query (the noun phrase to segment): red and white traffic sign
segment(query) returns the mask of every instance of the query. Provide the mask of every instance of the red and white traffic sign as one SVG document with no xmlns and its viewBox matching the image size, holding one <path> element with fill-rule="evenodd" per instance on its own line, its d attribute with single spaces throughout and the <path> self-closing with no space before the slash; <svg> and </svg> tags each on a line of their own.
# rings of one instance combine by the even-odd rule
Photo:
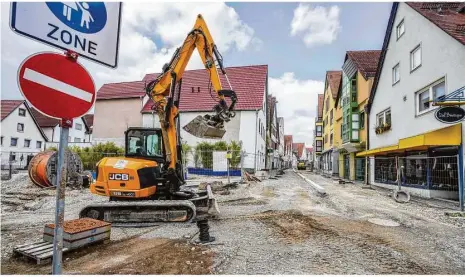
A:
<svg viewBox="0 0 465 277">
<path fill-rule="evenodd" d="M 60 119 L 71 119 L 83 116 L 91 109 L 95 102 L 96 96 L 94 81 L 86 69 L 76 61 L 64 55 L 50 52 L 42 52 L 30 56 L 23 61 L 19 68 L 18 77 L 18 84 L 21 92 L 27 101 L 38 110 L 48 116 Z"/>
</svg>

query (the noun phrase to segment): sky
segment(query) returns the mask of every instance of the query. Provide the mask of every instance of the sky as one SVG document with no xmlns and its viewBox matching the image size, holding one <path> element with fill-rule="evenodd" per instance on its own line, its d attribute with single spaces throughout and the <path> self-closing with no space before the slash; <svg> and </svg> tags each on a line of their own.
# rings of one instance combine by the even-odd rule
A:
<svg viewBox="0 0 465 277">
<path fill-rule="evenodd" d="M 226 66 L 235 66 L 268 64 L 269 73 L 269 94 L 276 96 L 278 103 L 278 117 L 284 117 L 285 134 L 293 135 L 294 142 L 304 142 L 307 147 L 312 145 L 318 93 L 323 93 L 326 70 L 341 70 L 346 50 L 370 50 L 381 49 L 392 3 L 388 2 L 365 3 L 335 2 L 320 3 L 316 2 L 293 3 L 265 2 L 212 2 L 196 3 L 130 2 L 123 3 L 119 60 L 117 69 L 111 69 L 81 58 L 80 62 L 91 74 L 98 89 L 105 83 L 141 80 L 146 73 L 159 72 L 163 64 L 169 61 L 175 49 L 180 46 L 188 31 L 192 28 L 197 14 L 202 14 L 223 57 Z M 58 51 L 51 47 L 16 34 L 9 27 L 10 4 L 4 1 L 1 5 L 1 99 L 23 99 L 17 85 L 17 73 L 20 63 L 31 54 L 42 51 Z M 198 55 L 195 51 L 187 69 L 204 68 Z"/>
</svg>

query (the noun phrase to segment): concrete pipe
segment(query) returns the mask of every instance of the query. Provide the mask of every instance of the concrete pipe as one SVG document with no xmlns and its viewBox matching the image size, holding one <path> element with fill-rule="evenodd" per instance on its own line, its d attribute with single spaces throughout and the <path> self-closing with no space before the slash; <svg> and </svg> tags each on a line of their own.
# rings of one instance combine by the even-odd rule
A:
<svg viewBox="0 0 465 277">
<path fill-rule="evenodd" d="M 30 162 L 28 168 L 29 177 L 34 184 L 42 188 L 46 188 L 55 187 L 56 181 L 57 161 L 57 157 L 58 151 L 46 150 L 35 155 Z M 83 165 L 79 155 L 68 150 L 65 151 L 65 156 L 67 160 L 68 169 L 67 174 L 67 178 L 68 182 L 79 178 L 80 174 L 83 170 Z"/>
</svg>

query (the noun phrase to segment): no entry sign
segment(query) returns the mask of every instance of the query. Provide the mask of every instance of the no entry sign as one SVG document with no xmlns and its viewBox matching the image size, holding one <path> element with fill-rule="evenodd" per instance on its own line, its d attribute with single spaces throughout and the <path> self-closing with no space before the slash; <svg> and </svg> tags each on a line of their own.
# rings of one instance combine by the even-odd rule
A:
<svg viewBox="0 0 465 277">
<path fill-rule="evenodd" d="M 92 78 L 83 66 L 64 55 L 47 52 L 42 52 L 30 56 L 23 61 L 19 68 L 18 77 L 18 84 L 21 92 L 25 98 L 34 107 L 41 112 L 51 117 L 61 119 L 71 119 L 83 116 L 92 108 L 96 98 L 95 86 Z"/>
</svg>

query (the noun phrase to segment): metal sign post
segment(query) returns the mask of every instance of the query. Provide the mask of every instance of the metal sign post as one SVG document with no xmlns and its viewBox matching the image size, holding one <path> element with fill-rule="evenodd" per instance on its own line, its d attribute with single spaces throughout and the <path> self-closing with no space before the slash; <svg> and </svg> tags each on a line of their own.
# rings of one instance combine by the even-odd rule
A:
<svg viewBox="0 0 465 277">
<path fill-rule="evenodd" d="M 58 164 L 56 180 L 56 199 L 55 220 L 55 224 L 53 246 L 53 260 L 52 275 L 62 275 L 62 260 L 63 238 L 64 213 L 65 201 L 65 191 L 67 179 L 67 165 L 65 153 L 68 143 L 69 128 L 72 127 L 72 120 L 62 120 L 61 125 L 62 129 L 60 135 L 60 140 L 58 152 L 58 159 L 57 164 Z"/>
</svg>

